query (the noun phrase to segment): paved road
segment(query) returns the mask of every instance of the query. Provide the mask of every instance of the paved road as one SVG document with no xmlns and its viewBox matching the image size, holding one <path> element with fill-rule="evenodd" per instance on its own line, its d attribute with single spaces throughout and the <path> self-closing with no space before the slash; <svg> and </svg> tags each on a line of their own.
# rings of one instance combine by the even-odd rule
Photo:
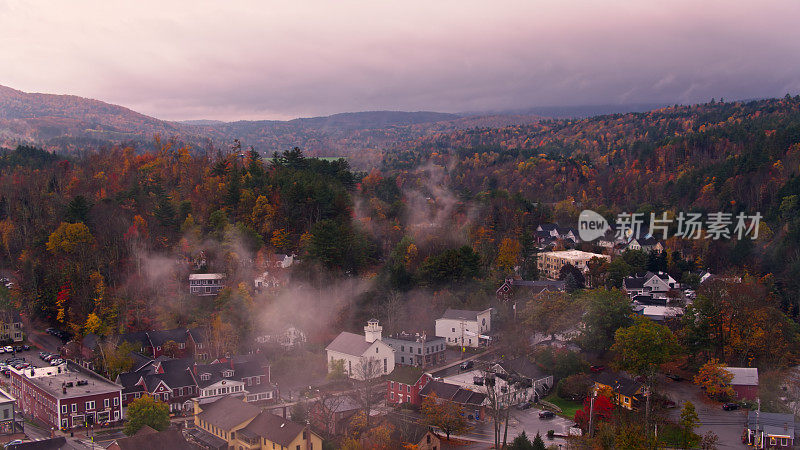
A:
<svg viewBox="0 0 800 450">
<path fill-rule="evenodd" d="M 706 397 L 700 389 L 689 381 L 674 382 L 666 379 L 661 383 L 661 390 L 678 404 L 677 408 L 671 409 L 667 415 L 676 422 L 679 418 L 681 406 L 685 401 L 690 401 L 694 404 L 701 424 L 695 432 L 701 436 L 712 430 L 719 438 L 718 447 L 722 449 L 736 448 L 740 449 L 749 447 L 741 443 L 741 438 L 744 427 L 746 411 L 726 411 L 722 410 L 720 403 L 712 401 Z"/>
</svg>

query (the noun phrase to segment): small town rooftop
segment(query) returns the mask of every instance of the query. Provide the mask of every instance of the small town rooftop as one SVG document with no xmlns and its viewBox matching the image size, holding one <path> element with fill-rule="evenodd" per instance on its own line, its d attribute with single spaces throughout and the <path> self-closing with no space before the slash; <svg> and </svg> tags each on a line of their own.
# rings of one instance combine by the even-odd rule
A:
<svg viewBox="0 0 800 450">
<path fill-rule="evenodd" d="M 73 363 L 68 362 L 54 367 L 31 368 L 20 370 L 10 367 L 11 371 L 29 380 L 35 385 L 54 397 L 59 399 L 107 393 L 122 390 L 121 386 L 110 381 Z"/>
</svg>

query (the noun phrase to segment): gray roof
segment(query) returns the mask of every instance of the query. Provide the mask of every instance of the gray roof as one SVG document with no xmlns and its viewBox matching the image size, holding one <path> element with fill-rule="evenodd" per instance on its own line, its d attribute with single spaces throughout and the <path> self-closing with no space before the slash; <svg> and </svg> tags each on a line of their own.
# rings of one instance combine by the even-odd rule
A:
<svg viewBox="0 0 800 450">
<path fill-rule="evenodd" d="M 355 356 L 360 356 L 373 344 L 366 341 L 365 336 L 347 332 L 342 332 L 325 348 L 328 350 Z"/>
<path fill-rule="evenodd" d="M 151 429 L 143 432 L 144 428 L 132 436 L 120 439 L 115 441 L 121 450 L 136 450 L 146 448 L 149 450 L 192 450 L 196 448 L 188 443 L 179 430 L 173 429 L 169 429 L 159 432 Z"/>
<path fill-rule="evenodd" d="M 757 414 L 755 411 L 748 411 L 747 421 L 749 430 L 756 430 L 756 421 L 758 425 L 768 436 L 787 436 L 793 438 L 795 437 L 795 421 L 792 414 L 786 414 L 762 412 Z"/>
<path fill-rule="evenodd" d="M 593 379 L 597 383 L 611 387 L 617 393 L 628 396 L 634 396 L 643 387 L 642 383 L 638 382 L 618 373 L 604 371 L 594 376 Z"/>
<path fill-rule="evenodd" d="M 302 432 L 304 427 L 294 422 L 285 419 L 277 415 L 266 412 L 262 412 L 256 417 L 243 429 L 256 435 L 265 438 L 287 448 Z"/>
<path fill-rule="evenodd" d="M 38 440 L 38 441 L 25 442 L 17 444 L 13 444 L 6 447 L 7 449 L 20 450 L 55 450 L 57 449 L 72 448 L 67 446 L 66 437 L 57 437 L 55 438 Z"/>
<path fill-rule="evenodd" d="M 443 399 L 464 405 L 470 405 L 474 406 L 483 404 L 487 394 L 485 394 L 464 389 L 457 385 L 438 381 L 429 381 L 420 392 L 420 395 L 426 397 L 434 393 L 441 399 Z"/>
<path fill-rule="evenodd" d="M 477 321 L 477 316 L 487 310 L 477 311 L 466 310 L 452 309 L 447 309 L 441 318 L 446 319 L 451 319 L 456 320 L 463 319 L 473 321 Z"/>
<path fill-rule="evenodd" d="M 501 360 L 496 363 L 508 373 L 515 374 L 536 381 L 546 378 L 549 376 L 543 371 L 535 363 L 531 361 L 525 356 L 522 356 L 507 360 Z"/>
<path fill-rule="evenodd" d="M 724 367 L 725 370 L 733 375 L 730 385 L 739 385 L 758 386 L 759 384 L 758 368 L 730 367 Z"/>
<path fill-rule="evenodd" d="M 230 431 L 233 427 L 257 416 L 260 412 L 260 408 L 244 402 L 242 399 L 227 396 L 210 403 L 201 406 L 202 412 L 197 416 L 201 419 L 224 430 Z"/>
</svg>

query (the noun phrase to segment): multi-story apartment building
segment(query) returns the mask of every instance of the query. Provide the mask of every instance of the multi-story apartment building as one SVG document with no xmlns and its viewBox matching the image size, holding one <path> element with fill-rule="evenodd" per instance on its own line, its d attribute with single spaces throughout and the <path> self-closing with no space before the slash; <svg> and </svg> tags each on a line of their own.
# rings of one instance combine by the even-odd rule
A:
<svg viewBox="0 0 800 450">
<path fill-rule="evenodd" d="M 386 338 L 382 340 L 391 347 L 395 352 L 395 364 L 406 365 L 421 367 L 429 367 L 444 363 L 445 359 L 446 342 L 444 338 L 436 337 L 428 337 L 426 333 L 410 333 L 402 332 Z"/>
<path fill-rule="evenodd" d="M 114 422 L 123 419 L 122 398 L 122 387 L 72 362 L 68 362 L 54 367 L 31 368 L 20 370 L 10 368 L 11 375 L 12 395 L 17 398 L 19 409 L 53 427 L 68 428 L 97 423 Z"/>
<path fill-rule="evenodd" d="M 584 272 L 588 271 L 587 262 L 593 258 L 598 258 L 610 260 L 608 255 L 586 252 L 578 250 L 566 250 L 562 251 L 546 252 L 538 255 L 537 265 L 540 275 L 552 280 L 558 279 L 563 266 L 569 264 Z"/>
</svg>

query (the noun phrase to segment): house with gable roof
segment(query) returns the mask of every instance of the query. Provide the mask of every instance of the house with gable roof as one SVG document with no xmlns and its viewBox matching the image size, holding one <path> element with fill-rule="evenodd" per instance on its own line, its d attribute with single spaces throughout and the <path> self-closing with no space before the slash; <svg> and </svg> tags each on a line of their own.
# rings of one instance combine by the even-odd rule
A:
<svg viewBox="0 0 800 450">
<path fill-rule="evenodd" d="M 345 374 L 352 379 L 362 380 L 366 378 L 371 379 L 391 373 L 395 367 L 395 352 L 391 346 L 381 340 L 382 334 L 382 329 L 377 319 L 371 319 L 364 328 L 365 332 L 363 336 L 348 332 L 341 332 L 326 348 L 328 367 L 329 372 L 333 370 L 337 361 L 343 361 Z"/>
</svg>

